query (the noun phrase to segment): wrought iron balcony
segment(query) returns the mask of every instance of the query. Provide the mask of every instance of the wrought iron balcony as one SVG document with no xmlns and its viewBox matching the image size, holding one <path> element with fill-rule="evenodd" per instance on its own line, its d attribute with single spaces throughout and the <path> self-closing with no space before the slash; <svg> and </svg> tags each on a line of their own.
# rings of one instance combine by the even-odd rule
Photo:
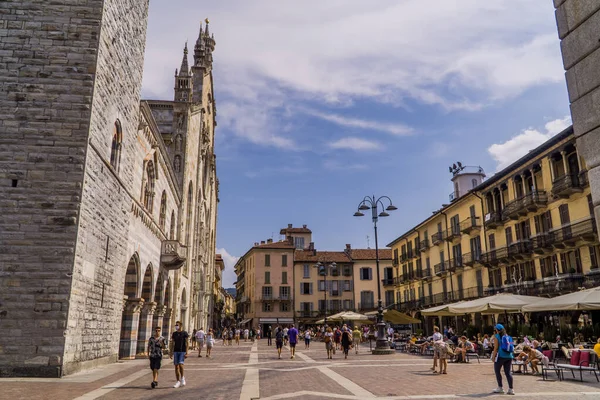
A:
<svg viewBox="0 0 600 400">
<path fill-rule="evenodd" d="M 481 224 L 480 219 L 479 217 L 469 217 L 461 222 L 460 225 L 460 229 L 462 233 L 468 234 L 472 232 L 479 232 L 481 228 Z"/>
<path fill-rule="evenodd" d="M 460 239 L 461 233 L 460 225 L 455 225 L 457 226 L 453 226 L 445 232 L 445 236 L 444 239 L 451 242 L 455 240 L 456 239 Z"/>
<path fill-rule="evenodd" d="M 394 279 L 392 278 L 385 278 L 381 280 L 383 281 L 382 282 L 383 286 L 390 286 L 394 285 Z"/>
<path fill-rule="evenodd" d="M 443 242 L 443 233 L 445 232 L 437 232 L 432 235 L 431 234 L 432 243 L 433 245 L 437 245 Z"/>
<path fill-rule="evenodd" d="M 532 250 L 532 244 L 530 239 L 526 239 L 518 242 L 513 243 L 508 246 L 508 255 L 518 260 L 522 260 L 527 257 L 531 256 Z"/>
<path fill-rule="evenodd" d="M 531 251 L 536 254 L 541 255 L 551 252 L 553 248 L 552 244 L 555 237 L 547 232 L 543 232 L 535 236 L 530 239 L 531 243 Z"/>
<path fill-rule="evenodd" d="M 408 255 L 406 253 L 402 253 L 400 257 L 400 262 L 403 263 L 407 262 L 408 260 Z"/>
<path fill-rule="evenodd" d="M 393 258 L 392 263 L 393 266 L 397 266 L 399 265 L 399 261 L 398 257 L 394 257 L 396 258 Z"/>
<path fill-rule="evenodd" d="M 574 246 L 579 239 L 586 242 L 593 242 L 598 240 L 598 236 L 596 224 L 594 218 L 589 218 L 585 220 L 574 222 L 552 231 L 547 234 L 550 238 L 552 246 L 557 249 L 563 249 Z"/>
<path fill-rule="evenodd" d="M 423 278 L 430 280 L 432 279 L 432 273 L 431 268 L 424 268 L 423 271 Z"/>
<path fill-rule="evenodd" d="M 319 311 L 299 310 L 301 311 L 296 311 L 296 313 L 297 317 L 302 318 L 316 318 L 321 316 L 325 314 L 324 313 Z"/>
<path fill-rule="evenodd" d="M 469 252 L 462 255 L 462 258 L 464 265 L 468 266 L 472 266 L 476 264 L 480 264 L 482 259 L 482 254 L 480 253 L 473 253 Z"/>
<path fill-rule="evenodd" d="M 494 229 L 504 224 L 504 221 L 500 212 L 490 212 L 492 213 L 488 213 L 485 217 L 484 223 L 486 228 L 489 229 Z"/>
<path fill-rule="evenodd" d="M 502 213 L 503 215 L 510 219 L 511 219 L 515 220 L 519 218 L 519 213 L 522 209 L 523 208 L 522 203 L 522 198 L 519 198 L 514 200 L 507 203 Z"/>
<path fill-rule="evenodd" d="M 566 174 L 557 178 L 553 181 L 552 192 L 555 195 L 564 198 L 568 198 L 571 194 L 583 192 L 584 183 L 585 184 L 587 180 L 587 173 L 583 180 L 584 182 L 580 179 L 580 175 L 576 174 Z"/>
<path fill-rule="evenodd" d="M 548 202 L 548 196 L 546 192 L 542 190 L 537 190 L 529 193 L 525 195 L 522 199 L 522 207 L 524 208 L 519 211 L 520 215 L 526 216 L 528 212 L 534 212 L 541 208 L 546 207 Z"/>
<path fill-rule="evenodd" d="M 429 247 L 429 240 L 427 239 L 420 241 L 420 244 L 419 248 L 420 252 L 426 252 Z"/>
<path fill-rule="evenodd" d="M 358 309 L 361 311 L 371 311 L 376 309 L 377 307 L 376 303 L 374 301 L 372 302 L 366 302 L 358 303 Z"/>
<path fill-rule="evenodd" d="M 185 253 L 186 247 L 181 244 L 176 240 L 166 240 L 162 242 L 161 249 L 161 254 L 160 259 L 161 265 L 164 269 L 169 270 L 176 270 L 181 268 L 184 264 L 186 260 Z"/>
<path fill-rule="evenodd" d="M 448 261 L 448 269 L 451 271 L 455 271 L 455 270 L 464 268 L 464 266 L 462 256 L 459 256 L 455 258 Z"/>
<path fill-rule="evenodd" d="M 434 265 L 434 271 L 437 276 L 444 276 L 446 275 L 448 271 L 446 262 L 442 263 L 439 263 Z"/>
<path fill-rule="evenodd" d="M 498 248 L 482 254 L 482 263 L 487 267 L 492 268 L 496 267 L 501 263 L 505 263 L 509 260 L 508 250 L 506 247 Z"/>
</svg>

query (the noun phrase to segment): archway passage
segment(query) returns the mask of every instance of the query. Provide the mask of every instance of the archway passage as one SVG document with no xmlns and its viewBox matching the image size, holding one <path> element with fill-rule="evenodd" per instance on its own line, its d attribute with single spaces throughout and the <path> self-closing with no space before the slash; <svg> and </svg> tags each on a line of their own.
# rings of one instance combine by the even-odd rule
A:
<svg viewBox="0 0 600 400">
<path fill-rule="evenodd" d="M 124 290 L 123 307 L 120 338 L 119 353 L 119 359 L 130 359 L 135 357 L 137 343 L 139 316 L 140 307 L 144 302 L 137 298 L 139 277 L 138 278 L 139 264 L 139 260 L 136 254 L 130 258 L 125 275 Z"/>
<path fill-rule="evenodd" d="M 138 332 L 136 357 L 143 358 L 147 356 L 147 343 L 149 338 L 152 334 L 152 329 L 153 317 L 156 310 L 156 302 L 152 301 L 153 283 L 153 276 L 154 276 L 152 264 L 149 264 L 146 268 L 144 275 L 142 287 L 141 296 L 143 303 L 142 307 L 140 311 Z"/>
</svg>

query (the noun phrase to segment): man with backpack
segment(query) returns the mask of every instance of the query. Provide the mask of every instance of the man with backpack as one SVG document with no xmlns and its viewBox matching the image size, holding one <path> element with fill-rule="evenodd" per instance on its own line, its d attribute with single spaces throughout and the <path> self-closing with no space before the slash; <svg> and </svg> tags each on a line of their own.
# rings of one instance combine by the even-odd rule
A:
<svg viewBox="0 0 600 400">
<path fill-rule="evenodd" d="M 276 347 L 278 354 L 278 358 L 281 359 L 281 353 L 283 345 L 284 337 L 283 331 L 279 325 L 276 329 L 275 338 L 276 343 Z"/>
<path fill-rule="evenodd" d="M 504 394 L 501 370 L 504 369 L 504 373 L 509 385 L 508 395 L 514 395 L 513 384 L 513 379 L 511 370 L 511 366 L 514 356 L 514 343 L 512 337 L 508 335 L 503 325 L 498 323 L 494 328 L 494 335 L 492 339 L 494 349 L 491 358 L 494 363 L 494 369 L 498 385 L 498 387 L 492 392 Z"/>
</svg>

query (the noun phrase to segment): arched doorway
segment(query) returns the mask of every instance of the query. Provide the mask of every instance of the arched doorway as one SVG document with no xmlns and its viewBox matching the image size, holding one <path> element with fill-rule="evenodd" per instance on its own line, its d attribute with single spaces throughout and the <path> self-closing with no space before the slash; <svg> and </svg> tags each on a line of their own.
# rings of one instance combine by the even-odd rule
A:
<svg viewBox="0 0 600 400">
<path fill-rule="evenodd" d="M 149 264 L 146 268 L 143 279 L 141 297 L 143 300 L 143 304 L 140 315 L 137 344 L 137 351 L 136 356 L 141 357 L 145 357 L 147 353 L 147 342 L 152 333 L 152 325 L 154 313 L 156 309 L 156 302 L 152 301 L 153 285 L 154 276 L 152 264 Z"/>
<path fill-rule="evenodd" d="M 138 289 L 140 263 L 136 253 L 131 258 L 128 264 L 125 276 L 122 319 L 121 327 L 119 351 L 119 358 L 124 359 L 131 359 L 135 357 L 137 345 L 139 314 L 143 301 L 137 297 Z"/>
</svg>

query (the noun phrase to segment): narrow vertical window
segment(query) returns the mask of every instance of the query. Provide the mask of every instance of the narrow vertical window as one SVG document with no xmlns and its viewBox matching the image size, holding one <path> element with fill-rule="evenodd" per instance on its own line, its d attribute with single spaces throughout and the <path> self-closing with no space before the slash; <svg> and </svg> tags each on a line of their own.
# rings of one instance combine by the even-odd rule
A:
<svg viewBox="0 0 600 400">
<path fill-rule="evenodd" d="M 119 120 L 117 120 L 114 125 L 114 129 L 111 148 L 110 163 L 114 170 L 118 172 L 119 170 L 120 159 L 122 144 L 122 129 L 121 124 Z"/>
<path fill-rule="evenodd" d="M 164 232 L 166 220 L 166 206 L 167 198 L 166 193 L 164 190 L 161 197 L 161 202 L 159 216 L 159 226 Z"/>
</svg>

